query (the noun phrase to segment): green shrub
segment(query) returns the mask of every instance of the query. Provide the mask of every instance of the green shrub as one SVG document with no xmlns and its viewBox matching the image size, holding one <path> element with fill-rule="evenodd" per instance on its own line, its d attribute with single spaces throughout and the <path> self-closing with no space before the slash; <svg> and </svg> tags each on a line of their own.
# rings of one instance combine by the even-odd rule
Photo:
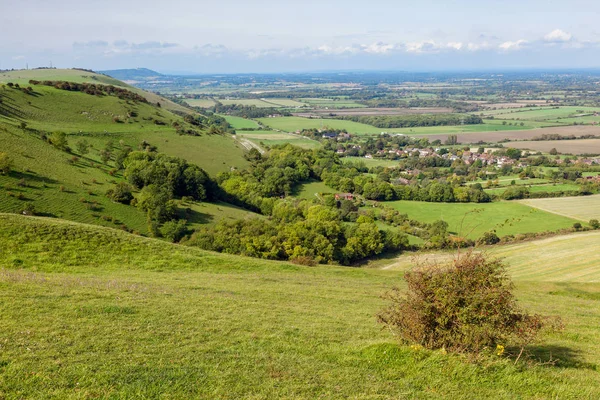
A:
<svg viewBox="0 0 600 400">
<path fill-rule="evenodd" d="M 573 224 L 573 228 L 577 231 L 581 230 L 582 228 L 582 224 L 578 222 L 577 222 Z"/>
<path fill-rule="evenodd" d="M 9 174 L 12 168 L 12 161 L 10 157 L 6 153 L 0 152 L 0 174 L 7 175 Z"/>
<path fill-rule="evenodd" d="M 485 232 L 482 236 L 482 237 L 478 239 L 477 244 L 484 245 L 492 245 L 496 244 L 501 241 L 500 240 L 500 239 L 495 232 Z"/>
<path fill-rule="evenodd" d="M 130 204 L 134 197 L 132 193 L 132 186 L 125 182 L 121 182 L 116 184 L 114 188 L 109 189 L 106 193 L 107 197 L 116 202 L 126 204 Z"/>
<path fill-rule="evenodd" d="M 592 219 L 589 221 L 589 225 L 594 229 L 599 229 L 600 227 L 600 222 L 596 219 Z"/>
<path fill-rule="evenodd" d="M 187 226 L 186 228 L 187 220 L 172 220 L 165 222 L 161 228 L 160 227 L 160 232 L 163 237 L 168 239 L 172 242 L 178 242 L 186 235 L 187 231 Z"/>
<path fill-rule="evenodd" d="M 436 264 L 420 265 L 404 274 L 408 285 L 408 290 L 405 294 L 395 287 L 386 297 L 391 301 L 390 306 L 378 315 L 378 320 L 395 331 L 403 342 L 420 345 L 431 350 L 443 348 L 450 351 L 476 353 L 486 349 L 493 349 L 497 346 L 516 345 L 523 346 L 533 340 L 543 324 L 541 316 L 524 314 L 518 307 L 512 291 L 513 286 L 501 261 L 487 258 L 484 254 L 468 253 L 445 265 Z"/>
</svg>

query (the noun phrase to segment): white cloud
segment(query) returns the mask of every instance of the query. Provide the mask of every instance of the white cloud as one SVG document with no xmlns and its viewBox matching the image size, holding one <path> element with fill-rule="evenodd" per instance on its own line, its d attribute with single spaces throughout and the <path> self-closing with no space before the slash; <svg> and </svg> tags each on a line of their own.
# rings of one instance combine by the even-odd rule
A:
<svg viewBox="0 0 600 400">
<path fill-rule="evenodd" d="M 565 42 L 571 41 L 573 37 L 571 34 L 560 29 L 556 29 L 551 32 L 545 35 L 544 37 L 544 41 L 552 43 Z"/>
<path fill-rule="evenodd" d="M 26 57 L 23 55 L 20 55 L 12 57 L 12 60 L 24 60 Z"/>
<path fill-rule="evenodd" d="M 499 49 L 506 51 L 520 50 L 529 42 L 523 39 L 519 39 L 521 40 L 513 41 L 507 41 L 499 45 Z"/>
</svg>

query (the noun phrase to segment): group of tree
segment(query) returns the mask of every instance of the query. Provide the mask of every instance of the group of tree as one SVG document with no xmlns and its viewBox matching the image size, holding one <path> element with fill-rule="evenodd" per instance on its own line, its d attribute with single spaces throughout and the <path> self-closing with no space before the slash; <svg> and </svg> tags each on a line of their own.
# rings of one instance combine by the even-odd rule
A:
<svg viewBox="0 0 600 400">
<path fill-rule="evenodd" d="M 28 82 L 33 85 L 41 85 L 53 87 L 57 89 L 63 90 L 80 92 L 96 96 L 115 96 L 120 99 L 146 103 L 148 102 L 146 98 L 130 90 L 110 85 L 106 85 L 91 83 L 79 83 L 64 81 L 51 81 L 47 80 L 43 81 L 31 80 Z"/>
<path fill-rule="evenodd" d="M 231 104 L 225 105 L 217 101 L 214 106 L 210 110 L 215 113 L 240 117 L 250 119 L 267 117 L 271 115 L 289 116 L 292 114 L 277 108 L 267 107 L 257 107 L 254 105 Z"/>
<path fill-rule="evenodd" d="M 424 127 L 422 126 L 445 126 L 467 124 L 467 125 L 484 123 L 480 116 L 469 114 L 412 114 L 408 115 L 402 115 L 384 116 L 380 115 L 372 116 L 349 116 L 337 117 L 340 119 L 349 120 L 374 126 L 382 129 L 391 128 Z"/>
</svg>

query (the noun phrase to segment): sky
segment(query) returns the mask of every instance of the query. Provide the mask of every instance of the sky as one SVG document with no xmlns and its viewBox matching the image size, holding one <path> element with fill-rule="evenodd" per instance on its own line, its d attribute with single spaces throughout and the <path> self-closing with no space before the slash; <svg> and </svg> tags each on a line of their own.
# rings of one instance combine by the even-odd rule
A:
<svg viewBox="0 0 600 400">
<path fill-rule="evenodd" d="M 287 72 L 349 70 L 391 70 L 414 71 L 596 68 L 600 65 L 600 1 L 580 0 L 561 1 L 543 0 L 418 0 L 319 0 L 288 1 L 282 0 L 143 0 L 0 0 L 0 69 L 48 66 L 88 68 L 98 70 L 144 67 L 167 73 L 210 73 Z"/>
</svg>

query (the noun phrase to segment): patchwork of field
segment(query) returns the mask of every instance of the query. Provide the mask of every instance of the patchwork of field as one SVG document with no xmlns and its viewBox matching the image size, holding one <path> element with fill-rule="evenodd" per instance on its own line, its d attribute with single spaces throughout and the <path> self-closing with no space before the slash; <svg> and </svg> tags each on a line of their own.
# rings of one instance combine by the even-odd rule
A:
<svg viewBox="0 0 600 400">
<path fill-rule="evenodd" d="M 519 200 L 519 202 L 544 211 L 571 218 L 587 222 L 591 219 L 596 219 L 600 220 L 600 195 L 593 195 L 591 196 L 565 197 L 558 198 L 534 199 Z"/>
<path fill-rule="evenodd" d="M 309 112 L 299 113 L 294 113 L 294 116 L 307 117 L 325 115 L 332 113 L 338 116 L 365 116 L 388 115 L 401 115 L 424 114 L 429 114 L 452 113 L 453 109 L 449 108 L 437 107 L 404 108 L 366 108 L 352 108 L 336 110 L 332 112 L 331 110 L 314 110 Z"/>
<path fill-rule="evenodd" d="M 522 233 L 532 233 L 550 231 L 572 227 L 577 220 L 536 209 L 517 202 L 470 203 L 433 203 L 413 201 L 394 201 L 383 203 L 407 215 L 410 218 L 429 223 L 439 220 L 445 220 L 449 225 L 449 231 L 475 239 L 480 237 L 485 232 L 495 230 L 498 236 L 512 235 Z"/>
<path fill-rule="evenodd" d="M 558 123 L 571 123 L 576 120 L 576 117 L 583 117 L 595 114 L 600 113 L 600 108 L 596 107 L 574 106 L 555 106 L 551 107 L 528 108 L 516 110 L 504 110 L 486 111 L 484 115 L 493 115 L 496 119 L 519 120 L 552 121 Z M 596 116 L 595 119 L 600 121 L 600 117 Z"/>
<path fill-rule="evenodd" d="M 580 186 L 575 184 L 534 184 L 520 183 L 521 186 L 527 186 L 530 193 L 545 192 L 550 192 L 578 191 L 580 188 Z M 506 191 L 508 186 L 496 188 L 490 189 L 485 189 L 486 192 L 490 194 L 500 195 Z"/>
<path fill-rule="evenodd" d="M 214 100 L 210 98 L 204 98 L 200 99 L 184 99 L 186 103 L 188 103 L 191 107 L 210 108 L 214 106 L 215 104 Z"/>
<path fill-rule="evenodd" d="M 223 116 L 226 120 L 233 128 L 237 130 L 240 129 L 255 129 L 260 127 L 256 121 L 234 116 Z"/>
<path fill-rule="evenodd" d="M 600 139 L 582 139 L 578 140 L 543 141 L 522 141 L 505 143 L 504 147 L 512 147 L 522 149 L 526 149 L 544 152 L 548 152 L 552 149 L 556 149 L 558 152 L 566 154 L 600 154 Z M 600 136 L 600 128 L 595 128 L 596 133 Z"/>
<path fill-rule="evenodd" d="M 271 146 L 276 145 L 280 145 L 289 143 L 304 148 L 317 148 L 321 146 L 319 142 L 299 135 L 284 133 L 286 132 L 268 131 L 240 131 L 236 134 L 241 138 L 245 138 L 259 145 Z"/>
<path fill-rule="evenodd" d="M 343 98 L 302 98 L 298 100 L 309 105 L 310 106 L 316 108 L 329 108 L 333 109 L 354 108 L 362 108 L 366 106 L 349 99 Z"/>
<path fill-rule="evenodd" d="M 370 158 L 372 159 L 361 157 L 341 157 L 341 161 L 345 163 L 349 162 L 358 163 L 363 163 L 367 168 L 380 166 L 385 167 L 397 167 L 399 163 L 398 161 L 384 159 Z"/>
<path fill-rule="evenodd" d="M 553 282 L 579 282 L 583 283 L 600 282 L 600 254 L 597 250 L 600 242 L 600 231 L 592 231 L 552 237 L 539 240 L 519 243 L 509 245 L 484 247 L 485 251 L 490 255 L 501 258 L 509 266 L 508 270 L 513 279 L 520 281 Z M 414 255 L 404 255 L 390 263 L 386 264 L 383 268 L 394 270 L 406 270 L 414 264 L 415 258 L 423 261 L 427 260 L 434 261 L 450 260 L 456 256 L 456 251 L 450 252 L 425 252 Z M 566 296 L 570 293 L 577 298 L 577 290 L 565 284 L 557 293 L 561 296 Z M 580 291 L 579 295 L 584 295 Z"/>
<path fill-rule="evenodd" d="M 306 107 L 306 104 L 295 100 L 284 98 L 267 98 L 263 99 L 219 99 L 218 101 L 225 105 L 230 105 L 235 104 L 247 106 L 255 106 L 259 108 L 297 108 Z"/>
<path fill-rule="evenodd" d="M 422 136 L 435 137 L 432 140 L 439 138 L 445 140 L 448 134 L 452 134 L 469 133 L 470 135 L 476 133 L 502 131 L 511 131 L 522 132 L 523 129 L 532 129 L 541 126 L 546 126 L 547 124 L 536 122 L 524 122 L 525 126 L 509 125 L 503 125 L 502 122 L 491 120 L 486 120 L 484 124 L 451 126 L 418 127 L 412 128 L 378 128 L 373 126 L 352 121 L 326 118 L 306 118 L 294 116 L 295 117 L 285 117 L 265 118 L 257 119 L 264 125 L 276 129 L 288 132 L 295 132 L 304 129 L 321 129 L 325 128 L 338 129 L 344 129 L 351 133 L 359 135 L 372 135 L 379 134 L 383 132 L 394 133 L 400 133 L 412 136 Z"/>
<path fill-rule="evenodd" d="M 577 136 L 586 135 L 600 135 L 600 127 L 587 125 L 580 125 L 578 126 L 547 127 L 542 129 L 528 130 L 517 130 L 478 132 L 466 133 L 458 136 L 458 142 L 466 144 L 471 143 L 476 143 L 480 142 L 493 143 L 506 140 L 526 140 L 536 138 L 542 135 L 547 134 L 551 135 L 555 134 L 563 136 L 569 136 L 573 135 Z M 434 134 L 426 136 L 431 140 L 446 140 L 448 135 Z M 538 142 L 541 143 L 555 143 L 555 145 L 549 148 L 556 147 L 556 143 L 562 143 L 567 141 L 554 141 L 550 142 Z M 418 137 L 425 135 L 414 135 Z"/>
</svg>

